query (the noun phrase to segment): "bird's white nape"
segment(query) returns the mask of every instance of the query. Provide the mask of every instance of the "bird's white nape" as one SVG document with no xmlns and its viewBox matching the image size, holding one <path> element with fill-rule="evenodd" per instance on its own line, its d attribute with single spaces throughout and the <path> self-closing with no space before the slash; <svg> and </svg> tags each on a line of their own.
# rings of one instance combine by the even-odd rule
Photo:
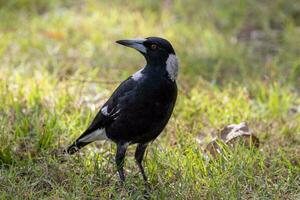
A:
<svg viewBox="0 0 300 200">
<path fill-rule="evenodd" d="M 166 62 L 166 69 L 168 73 L 169 78 L 173 81 L 175 81 L 177 77 L 178 71 L 178 60 L 176 56 L 177 55 L 172 54 L 169 54 L 169 56 Z"/>
<path fill-rule="evenodd" d="M 133 74 L 132 77 L 133 80 L 137 81 L 141 78 L 142 78 L 143 75 L 142 72 L 144 68 L 141 69 Z"/>
<path fill-rule="evenodd" d="M 96 131 L 92 132 L 89 134 L 80 139 L 79 138 L 79 142 L 93 142 L 99 140 L 108 140 L 108 138 L 106 134 L 105 128 L 101 128 L 103 129 L 97 129 Z"/>
</svg>

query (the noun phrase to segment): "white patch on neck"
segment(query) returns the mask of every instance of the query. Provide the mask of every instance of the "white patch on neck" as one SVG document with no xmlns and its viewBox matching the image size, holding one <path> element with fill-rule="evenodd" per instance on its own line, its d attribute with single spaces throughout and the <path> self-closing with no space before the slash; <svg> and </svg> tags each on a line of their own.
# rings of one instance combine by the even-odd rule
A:
<svg viewBox="0 0 300 200">
<path fill-rule="evenodd" d="M 169 54 L 169 56 L 166 62 L 166 69 L 168 73 L 169 78 L 173 81 L 175 81 L 177 77 L 178 71 L 178 60 L 176 56 L 177 55 L 172 54 Z"/>
<path fill-rule="evenodd" d="M 98 129 L 95 131 L 91 133 L 80 139 L 79 138 L 79 142 L 93 142 L 97 140 L 108 140 L 108 138 L 106 134 L 105 128 L 101 128 L 103 129 Z"/>
<path fill-rule="evenodd" d="M 142 72 L 144 68 L 141 69 L 133 74 L 132 77 L 133 80 L 137 81 L 142 78 L 143 75 Z"/>
</svg>

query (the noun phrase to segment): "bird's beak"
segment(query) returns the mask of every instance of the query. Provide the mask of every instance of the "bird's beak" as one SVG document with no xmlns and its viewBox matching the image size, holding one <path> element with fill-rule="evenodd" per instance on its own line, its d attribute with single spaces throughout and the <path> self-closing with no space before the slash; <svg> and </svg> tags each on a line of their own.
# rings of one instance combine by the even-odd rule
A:
<svg viewBox="0 0 300 200">
<path fill-rule="evenodd" d="M 146 40 L 144 39 L 134 39 L 132 40 L 120 40 L 116 41 L 116 43 L 129 47 L 133 48 L 139 51 L 144 54 L 146 53 L 146 48 L 143 43 Z"/>
</svg>

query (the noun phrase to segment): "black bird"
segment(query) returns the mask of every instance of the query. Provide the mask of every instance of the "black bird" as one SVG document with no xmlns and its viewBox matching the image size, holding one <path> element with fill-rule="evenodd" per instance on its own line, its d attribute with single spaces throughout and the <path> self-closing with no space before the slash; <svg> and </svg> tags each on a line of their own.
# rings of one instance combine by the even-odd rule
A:
<svg viewBox="0 0 300 200">
<path fill-rule="evenodd" d="M 119 176 L 122 182 L 125 180 L 123 166 L 125 155 L 128 145 L 137 144 L 135 155 L 136 161 L 144 180 L 147 181 L 142 162 L 148 143 L 156 139 L 166 125 L 172 113 L 177 97 L 177 89 L 176 80 L 178 69 L 178 61 L 174 50 L 172 46 L 167 40 L 157 37 L 149 37 L 145 39 L 131 40 L 120 40 L 116 43 L 136 49 L 144 56 L 147 62 L 146 66 L 138 71 L 121 83 L 108 100 L 102 107 L 88 128 L 67 150 L 68 154 L 73 154 L 86 145 L 97 140 L 111 140 L 117 144 L 117 151 L 115 159 Z"/>
</svg>

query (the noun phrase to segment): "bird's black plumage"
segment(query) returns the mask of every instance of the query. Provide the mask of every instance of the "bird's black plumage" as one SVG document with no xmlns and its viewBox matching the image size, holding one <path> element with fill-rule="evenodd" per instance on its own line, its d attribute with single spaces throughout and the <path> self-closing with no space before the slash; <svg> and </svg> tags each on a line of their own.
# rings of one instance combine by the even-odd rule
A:
<svg viewBox="0 0 300 200">
<path fill-rule="evenodd" d="M 91 124 L 85 132 L 68 148 L 67 152 L 72 154 L 91 142 L 98 140 L 107 139 L 111 140 L 117 144 L 117 149 L 116 162 L 121 180 L 125 180 L 123 169 L 123 161 L 128 144 L 138 144 L 136 151 L 135 157 L 144 179 L 146 180 L 146 176 L 141 163 L 148 143 L 154 140 L 162 131 L 166 125 L 172 113 L 176 101 L 177 93 L 176 78 L 178 67 L 177 59 L 173 48 L 167 40 L 156 37 L 151 37 L 140 40 L 125 40 L 117 41 L 117 43 L 134 48 L 144 55 L 147 62 L 146 66 L 121 83 L 101 109 Z"/>
</svg>

